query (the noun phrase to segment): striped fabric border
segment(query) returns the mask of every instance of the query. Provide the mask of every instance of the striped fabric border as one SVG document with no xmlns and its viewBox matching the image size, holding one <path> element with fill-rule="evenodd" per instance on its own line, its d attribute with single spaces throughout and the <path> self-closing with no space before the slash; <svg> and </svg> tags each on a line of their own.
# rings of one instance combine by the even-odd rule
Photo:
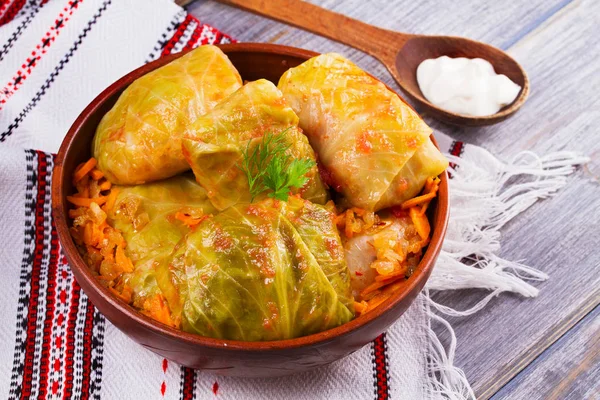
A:
<svg viewBox="0 0 600 400">
<path fill-rule="evenodd" d="M 188 27 L 192 24 L 198 24 L 198 20 L 192 16 L 188 14 L 184 19 L 178 26 L 170 40 L 167 41 L 164 47 L 161 52 L 160 56 L 164 56 L 169 54 L 176 53 L 175 46 L 179 44 L 185 40 L 184 34 L 188 31 Z"/>
<path fill-rule="evenodd" d="M 42 335 L 43 313 L 48 298 L 44 296 L 48 283 L 49 255 L 50 245 L 48 241 L 52 228 L 50 210 L 50 177 L 48 165 L 53 163 L 43 153 L 36 152 L 37 164 L 34 169 L 37 177 L 36 183 L 37 191 L 35 206 L 35 233 L 33 261 L 30 283 L 30 296 L 27 306 L 27 319 L 23 324 L 26 330 L 25 339 L 25 354 L 22 377 L 22 397 L 28 398 L 34 392 L 39 381 L 31 378 L 39 376 L 39 364 L 40 358 L 34 356 L 42 351 L 41 347 L 43 339 Z"/>
<path fill-rule="evenodd" d="M 103 351 L 105 332 L 105 324 L 106 326 L 105 318 L 98 310 L 94 308 L 91 348 L 91 365 L 90 388 L 89 393 L 93 395 L 94 398 L 99 398 L 102 380 L 103 364 Z"/>
<path fill-rule="evenodd" d="M 184 367 L 180 367 L 181 371 L 180 376 L 180 400 L 195 400 L 196 396 L 196 382 L 197 378 L 196 371 L 190 368 Z"/>
<path fill-rule="evenodd" d="M 162 34 L 157 43 L 152 50 L 147 58 L 145 62 L 147 63 L 153 61 L 157 59 L 161 56 L 163 50 L 169 41 L 171 41 L 179 27 L 183 23 L 186 18 L 187 13 L 183 10 L 182 10 L 176 14 L 170 24 Z"/>
<path fill-rule="evenodd" d="M 465 148 L 465 144 L 463 142 L 454 140 L 451 145 L 450 149 L 448 149 L 448 152 L 452 155 L 457 157 L 461 157 L 463 153 Z M 451 169 L 454 169 L 458 166 L 456 164 L 451 162 L 449 165 Z M 452 178 L 452 173 L 448 172 L 450 178 Z"/>
<path fill-rule="evenodd" d="M 464 151 L 465 146 L 463 142 L 454 140 L 456 141 L 452 142 L 450 150 L 449 148 L 449 153 L 454 156 L 461 157 Z"/>
<path fill-rule="evenodd" d="M 386 333 L 383 333 L 372 342 L 372 358 L 373 368 L 374 384 L 375 398 L 378 400 L 385 400 L 389 399 L 390 388 L 389 383 L 389 372 L 388 367 L 389 363 L 387 353 L 387 344 Z"/>
<path fill-rule="evenodd" d="M 16 339 L 9 396 L 13 398 L 86 398 L 99 392 L 99 376 L 93 369 L 101 366 L 104 320 L 85 296 L 69 271 L 67 263 L 62 255 L 51 213 L 50 189 L 54 155 L 28 149 L 25 153 L 27 176 L 25 196 L 25 243 L 21 274 L 17 314 Z M 74 368 L 73 363 L 79 363 L 79 367 Z"/>
<path fill-rule="evenodd" d="M 182 10 L 180 13 L 176 14 L 164 33 L 163 33 L 146 60 L 146 63 L 153 61 L 162 56 L 192 49 L 205 44 L 221 44 L 234 43 L 235 40 L 219 31 L 211 26 L 202 23 L 196 18 Z"/>
<path fill-rule="evenodd" d="M 11 374 L 11 382 L 9 396 L 11 398 L 21 397 L 23 381 L 23 374 L 25 359 L 25 343 L 27 338 L 26 329 L 30 296 L 31 296 L 33 259 L 35 250 L 35 226 L 37 191 L 37 174 L 34 170 L 37 166 L 37 159 L 36 154 L 32 151 L 27 151 L 25 155 L 26 159 L 27 177 L 25 197 L 24 242 L 24 252 L 21 266 L 21 270 L 19 286 L 19 296 L 17 310 L 17 317 L 15 343 L 15 349 Z"/>
</svg>

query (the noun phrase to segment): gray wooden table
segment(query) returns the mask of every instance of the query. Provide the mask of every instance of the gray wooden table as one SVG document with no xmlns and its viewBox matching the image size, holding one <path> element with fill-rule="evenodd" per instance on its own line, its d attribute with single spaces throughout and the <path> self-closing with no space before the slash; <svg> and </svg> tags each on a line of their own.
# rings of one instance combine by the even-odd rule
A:
<svg viewBox="0 0 600 400">
<path fill-rule="evenodd" d="M 499 125 L 485 128 L 457 129 L 424 117 L 433 127 L 463 141 L 483 146 L 499 156 L 508 158 L 517 151 L 528 149 L 542 154 L 563 149 L 582 151 L 592 157 L 592 162 L 573 177 L 568 186 L 555 197 L 539 202 L 503 229 L 502 257 L 522 261 L 550 274 L 550 280 L 537 285 L 541 291 L 538 298 L 528 299 L 504 294 L 490 303 L 485 310 L 471 317 L 452 320 L 458 339 L 456 364 L 464 370 L 479 398 L 544 399 L 600 399 L 600 218 L 600 0 L 524 0 L 504 1 L 482 0 L 396 0 L 312 0 L 321 6 L 385 28 L 414 33 L 459 35 L 490 43 L 508 51 L 523 65 L 530 77 L 532 89 L 529 100 L 515 117 Z M 345 55 L 392 87 L 399 89 L 383 66 L 372 58 L 354 49 L 295 28 L 208 0 L 198 0 L 186 6 L 193 15 L 242 41 L 271 42 L 324 52 L 335 51 Z M 466 309 L 481 297 L 482 291 L 464 290 L 440 295 L 438 300 L 460 309 Z"/>
</svg>

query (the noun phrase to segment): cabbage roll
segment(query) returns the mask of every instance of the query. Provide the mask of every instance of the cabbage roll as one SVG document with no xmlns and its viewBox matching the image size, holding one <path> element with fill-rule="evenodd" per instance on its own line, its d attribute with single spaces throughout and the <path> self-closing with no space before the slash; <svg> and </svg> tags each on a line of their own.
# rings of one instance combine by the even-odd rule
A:
<svg viewBox="0 0 600 400">
<path fill-rule="evenodd" d="M 268 133 L 277 134 L 284 132 L 284 143 L 290 146 L 287 152 L 291 157 L 315 160 L 315 154 L 308 141 L 298 127 L 298 118 L 292 109 L 287 105 L 280 92 L 272 82 L 263 79 L 246 84 L 219 104 L 211 111 L 196 120 L 185 133 L 183 143 L 184 154 L 192 168 L 198 182 L 206 189 L 213 204 L 219 211 L 241 202 L 249 202 L 251 198 L 247 178 L 241 168 L 244 150 L 251 149 L 263 140 L 263 136 Z M 308 182 L 297 191 L 304 198 L 316 203 L 323 204 L 327 199 L 327 193 L 321 181 L 316 164 L 307 174 Z"/>
<path fill-rule="evenodd" d="M 114 106 L 102 119 L 97 129 L 92 148 L 93 156 L 98 160 L 98 166 L 109 180 L 116 184 L 131 185 L 154 181 L 172 176 L 190 169 L 181 151 L 181 136 L 187 127 L 201 115 L 213 108 L 217 103 L 238 89 L 242 84 L 240 75 L 224 53 L 218 47 L 206 45 L 198 48 L 164 66 L 145 75 L 133 82 L 121 95 Z"/>
<path fill-rule="evenodd" d="M 217 212 L 207 198 L 206 191 L 196 183 L 191 174 L 185 174 L 158 182 L 135 186 L 116 186 L 112 189 L 119 191 L 115 205 L 107 214 L 110 225 L 120 230 L 127 244 L 126 253 L 134 265 L 134 272 L 125 276 L 125 283 L 133 289 L 133 304 L 139 308 L 144 308 L 144 300 L 161 292 L 156 283 L 155 268 L 158 261 L 170 255 L 176 246 L 191 229 L 174 217 L 179 212 L 198 217 Z"/>
<path fill-rule="evenodd" d="M 290 106 L 299 117 L 299 124 L 315 150 L 334 189 L 342 193 L 351 205 L 373 211 L 398 204 L 420 191 L 425 181 L 421 176 L 436 176 L 444 170 L 447 163 L 431 144 L 429 137 L 432 131 L 413 110 L 383 84 L 338 54 L 330 53 L 315 57 L 285 72 L 280 79 L 278 86 Z M 409 168 L 403 169 L 419 149 L 426 146 Z M 427 171 L 415 170 L 423 165 L 427 165 Z"/>
<path fill-rule="evenodd" d="M 350 321 L 354 317 L 353 302 L 348 271 L 340 238 L 334 225 L 332 211 L 294 196 L 287 202 L 268 199 L 252 204 L 238 204 L 202 222 L 191 232 L 168 260 L 157 267 L 158 283 L 169 304 L 173 319 L 181 321 L 181 328 L 185 331 L 213 338 L 252 341 L 288 339 L 322 331 Z"/>
<path fill-rule="evenodd" d="M 397 205 L 418 195 L 425 184 L 427 178 L 437 176 L 448 167 L 448 161 L 445 157 L 435 146 L 429 138 L 414 154 L 403 167 L 393 181 L 389 188 L 378 202 L 375 209 L 378 210 Z"/>
<path fill-rule="evenodd" d="M 381 218 L 380 223 L 366 231 L 347 239 L 344 244 L 345 248 L 346 261 L 350 272 L 353 295 L 357 301 L 361 300 L 361 292 L 376 281 L 378 275 L 376 263 L 380 260 L 386 262 L 392 259 L 407 266 L 406 277 L 412 275 L 421 258 L 421 251 L 423 240 L 419 235 L 414 224 L 409 216 L 396 217 L 391 214 Z M 385 250 L 393 248 L 391 252 Z"/>
</svg>

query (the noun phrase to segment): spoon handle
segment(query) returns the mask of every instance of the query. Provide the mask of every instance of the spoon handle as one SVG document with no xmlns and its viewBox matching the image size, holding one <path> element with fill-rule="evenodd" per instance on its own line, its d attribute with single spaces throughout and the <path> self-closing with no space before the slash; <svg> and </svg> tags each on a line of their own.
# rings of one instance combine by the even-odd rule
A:
<svg viewBox="0 0 600 400">
<path fill-rule="evenodd" d="M 384 61 L 388 61 L 390 57 L 394 57 L 398 50 L 410 35 L 379 28 L 374 26 L 325 9 L 307 2 L 298 0 L 220 0 L 221 2 L 239 7 L 255 13 L 281 21 L 354 47 Z"/>
</svg>

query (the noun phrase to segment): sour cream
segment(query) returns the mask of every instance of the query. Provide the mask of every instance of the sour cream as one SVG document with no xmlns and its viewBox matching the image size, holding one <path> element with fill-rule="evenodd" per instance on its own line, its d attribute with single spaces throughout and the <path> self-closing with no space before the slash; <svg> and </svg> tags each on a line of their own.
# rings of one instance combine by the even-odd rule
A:
<svg viewBox="0 0 600 400">
<path fill-rule="evenodd" d="M 417 69 L 417 80 L 422 93 L 429 102 L 445 110 L 455 113 L 472 116 L 488 116 L 496 113 L 503 107 L 513 102 L 519 94 L 521 87 L 510 80 L 507 76 L 497 74 L 489 61 L 478 58 L 473 59 L 463 58 L 452 58 L 443 56 L 436 59 L 429 59 L 422 62 Z"/>
</svg>

